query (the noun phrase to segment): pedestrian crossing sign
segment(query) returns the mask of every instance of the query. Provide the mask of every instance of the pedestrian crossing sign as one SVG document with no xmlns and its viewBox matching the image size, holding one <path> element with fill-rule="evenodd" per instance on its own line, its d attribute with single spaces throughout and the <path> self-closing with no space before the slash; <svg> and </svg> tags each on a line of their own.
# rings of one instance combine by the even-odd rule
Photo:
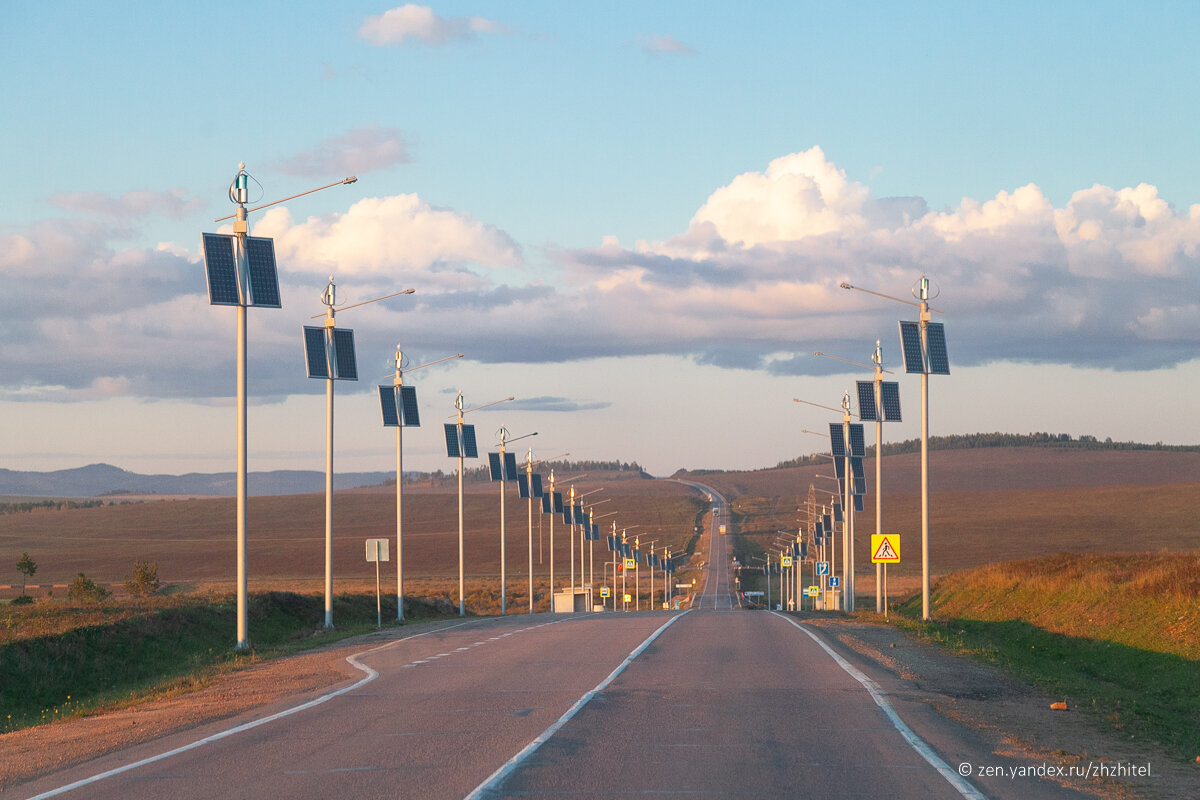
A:
<svg viewBox="0 0 1200 800">
<path fill-rule="evenodd" d="M 872 534 L 871 539 L 872 563 L 900 563 L 900 536 L 896 534 Z"/>
</svg>

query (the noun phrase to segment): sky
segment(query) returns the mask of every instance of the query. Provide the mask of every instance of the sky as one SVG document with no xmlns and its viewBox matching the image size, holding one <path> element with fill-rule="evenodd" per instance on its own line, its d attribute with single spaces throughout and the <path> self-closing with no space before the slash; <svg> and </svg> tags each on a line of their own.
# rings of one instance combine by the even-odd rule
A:
<svg viewBox="0 0 1200 800">
<path fill-rule="evenodd" d="M 905 420 L 883 426 L 886 442 L 919 437 L 920 377 L 903 373 L 896 321 L 917 319 L 916 308 L 838 286 L 844 282 L 905 301 L 927 275 L 946 334 L 952 374 L 928 379 L 931 434 L 1044 431 L 1173 444 L 1200 444 L 1195 396 L 1200 384 L 1200 65 L 1200 7 L 1187 3 L 445 2 L 420 4 L 286 2 L 146 4 L 9 0 L 0 7 L 0 88 L 7 114 L 0 131 L 0 469 L 55 470 L 103 462 L 139 472 L 182 474 L 235 469 L 235 309 L 208 304 L 200 233 L 230 232 L 228 188 L 243 161 L 258 205 L 356 175 L 359 179 L 250 214 L 251 234 L 275 239 L 283 308 L 249 310 L 250 469 L 324 469 L 325 382 L 306 378 L 301 335 L 332 275 L 342 305 L 413 287 L 416 293 L 341 312 L 336 324 L 354 330 L 361 381 L 336 384 L 336 469 L 394 470 L 394 434 L 382 427 L 375 384 L 390 382 L 397 345 L 411 367 L 462 351 L 466 357 L 406 374 L 417 390 L 423 425 L 404 434 L 406 469 L 452 469 L 440 429 L 461 390 L 469 408 L 511 396 L 517 399 L 468 415 L 485 449 L 502 425 L 537 457 L 635 461 L 660 476 L 682 468 L 760 468 L 826 448 L 811 433 L 841 416 L 793 399 L 834 407 L 872 372 L 813 352 L 868 363 L 877 340 L 900 388 Z"/>
</svg>

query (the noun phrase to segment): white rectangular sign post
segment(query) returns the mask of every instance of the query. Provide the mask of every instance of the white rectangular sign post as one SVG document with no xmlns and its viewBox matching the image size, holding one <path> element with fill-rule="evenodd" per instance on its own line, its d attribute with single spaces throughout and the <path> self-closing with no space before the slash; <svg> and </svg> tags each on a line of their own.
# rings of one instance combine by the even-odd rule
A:
<svg viewBox="0 0 1200 800">
<path fill-rule="evenodd" d="M 375 562 L 377 583 L 377 628 L 381 628 L 381 606 L 380 573 L 379 563 L 389 561 L 389 540 L 384 538 L 366 540 L 366 559 L 368 563 Z"/>
</svg>

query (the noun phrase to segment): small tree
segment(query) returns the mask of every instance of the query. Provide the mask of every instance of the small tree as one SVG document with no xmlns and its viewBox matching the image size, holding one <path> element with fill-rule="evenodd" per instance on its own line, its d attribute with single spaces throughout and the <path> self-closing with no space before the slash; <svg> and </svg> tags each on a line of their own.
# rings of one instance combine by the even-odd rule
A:
<svg viewBox="0 0 1200 800">
<path fill-rule="evenodd" d="M 68 587 L 68 596 L 71 600 L 82 601 L 99 601 L 108 597 L 111 592 L 96 584 L 81 571 Z"/>
<path fill-rule="evenodd" d="M 26 586 L 27 580 L 35 574 L 38 568 L 36 563 L 30 557 L 26 551 L 16 565 L 18 570 L 23 573 L 22 597 L 26 594 Z"/>
<path fill-rule="evenodd" d="M 157 572 L 157 564 L 138 559 L 133 564 L 133 570 L 131 574 L 126 576 L 124 586 L 133 597 L 147 597 L 156 593 L 161 586 Z"/>
</svg>

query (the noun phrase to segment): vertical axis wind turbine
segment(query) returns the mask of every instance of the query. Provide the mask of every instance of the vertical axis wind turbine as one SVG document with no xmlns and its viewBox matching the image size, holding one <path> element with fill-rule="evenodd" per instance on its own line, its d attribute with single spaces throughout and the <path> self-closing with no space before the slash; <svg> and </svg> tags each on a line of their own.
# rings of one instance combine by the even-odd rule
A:
<svg viewBox="0 0 1200 800">
<path fill-rule="evenodd" d="M 841 288 L 861 291 L 883 298 L 918 307 L 920 311 L 919 322 L 899 321 L 899 330 L 906 373 L 921 373 L 921 454 L 922 560 L 922 618 L 929 621 L 929 505 L 928 464 L 928 375 L 933 374 L 950 375 L 944 328 L 944 323 L 931 323 L 931 312 L 944 313 L 929 306 L 929 279 L 923 275 L 919 282 L 919 293 L 913 292 L 920 302 L 916 303 L 844 283 L 840 284 Z"/>
<path fill-rule="evenodd" d="M 229 199 L 238 206 L 235 214 L 213 220 L 219 222 L 233 218 L 233 235 L 202 233 L 202 241 L 210 305 L 229 305 L 237 307 L 237 390 L 237 479 L 236 483 L 237 617 L 236 650 L 248 650 L 246 547 L 247 525 L 247 442 L 248 438 L 247 391 L 247 325 L 246 308 L 251 307 L 281 308 L 273 239 L 248 236 L 248 213 L 335 186 L 355 183 L 358 179 L 353 176 L 250 209 L 244 207 L 249 200 L 249 181 L 254 179 L 247 173 L 243 162 L 229 189 Z"/>
<path fill-rule="evenodd" d="M 395 359 L 395 369 L 392 386 L 378 385 L 384 427 L 396 427 L 396 490 L 397 558 L 397 621 L 404 621 L 404 600 L 402 542 L 403 516 L 403 505 L 402 432 L 405 427 L 420 427 L 415 387 L 402 385 L 404 369 L 402 348 L 397 344 Z M 453 359 L 461 358 L 465 355 L 460 353 L 406 369 L 409 372 Z"/>
</svg>

